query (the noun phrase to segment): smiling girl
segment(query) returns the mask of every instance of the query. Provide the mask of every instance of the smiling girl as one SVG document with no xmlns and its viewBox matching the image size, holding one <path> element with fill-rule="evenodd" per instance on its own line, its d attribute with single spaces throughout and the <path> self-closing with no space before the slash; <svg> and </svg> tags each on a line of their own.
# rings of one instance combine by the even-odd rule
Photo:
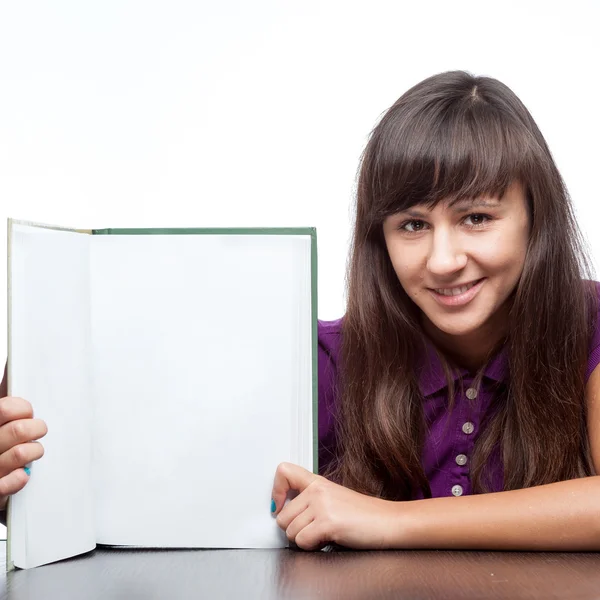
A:
<svg viewBox="0 0 600 600">
<path fill-rule="evenodd" d="M 319 323 L 319 414 L 320 476 L 285 462 L 275 474 L 272 509 L 288 538 L 302 548 L 315 549 L 331 542 L 354 548 L 410 548 L 600 550 L 600 438 L 600 332 L 597 328 L 598 294 L 567 191 L 543 137 L 526 108 L 509 88 L 495 79 L 451 71 L 428 78 L 406 92 L 385 114 L 373 131 L 362 158 L 358 182 L 355 228 L 349 266 L 347 311 L 342 320 Z M 290 489 L 300 493 L 285 505 Z"/>
<path fill-rule="evenodd" d="M 319 408 L 320 476 L 288 463 L 279 466 L 275 475 L 272 509 L 279 525 L 300 548 L 315 549 L 331 542 L 354 548 L 423 548 L 600 550 L 600 444 L 600 331 L 597 327 L 598 295 L 568 195 L 544 139 L 527 110 L 511 90 L 497 80 L 451 71 L 431 77 L 409 90 L 390 108 L 373 131 L 363 156 L 358 181 L 356 218 L 350 264 L 347 312 L 342 320 L 319 323 Z M 46 427 L 25 399 L 7 397 L 6 372 L 0 388 L 0 507 L 30 479 L 26 465 L 42 456 Z M 289 490 L 300 493 L 286 505 Z"/>
</svg>

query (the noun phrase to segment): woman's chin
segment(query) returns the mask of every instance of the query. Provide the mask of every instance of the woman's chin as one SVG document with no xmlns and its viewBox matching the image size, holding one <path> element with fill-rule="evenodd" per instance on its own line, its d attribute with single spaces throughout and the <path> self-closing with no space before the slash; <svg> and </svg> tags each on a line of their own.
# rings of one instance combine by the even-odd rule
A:
<svg viewBox="0 0 600 600">
<path fill-rule="evenodd" d="M 438 319 L 432 318 L 428 316 L 428 320 L 434 329 L 433 334 L 437 329 L 437 333 L 441 333 L 445 336 L 450 336 L 458 338 L 463 338 L 471 336 L 477 333 L 481 328 L 485 320 L 476 320 L 470 319 L 467 321 L 463 319 L 450 319 L 452 318 Z"/>
</svg>

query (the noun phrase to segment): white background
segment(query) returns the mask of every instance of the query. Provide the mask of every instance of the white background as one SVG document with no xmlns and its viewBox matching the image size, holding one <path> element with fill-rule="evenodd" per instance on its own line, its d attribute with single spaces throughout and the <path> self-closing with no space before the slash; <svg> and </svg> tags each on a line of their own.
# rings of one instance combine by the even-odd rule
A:
<svg viewBox="0 0 600 600">
<path fill-rule="evenodd" d="M 5 258 L 7 216 L 74 227 L 180 226 L 317 226 L 319 246 L 319 316 L 329 320 L 343 315 L 345 270 L 356 168 L 368 134 L 380 116 L 404 91 L 425 77 L 446 70 L 461 69 L 498 78 L 513 89 L 530 110 L 546 138 L 570 190 L 582 226 L 590 242 L 596 267 L 600 258 L 600 236 L 593 233 L 600 211 L 600 195 L 593 183 L 598 173 L 600 129 L 599 111 L 600 5 L 596 0 L 498 2 L 430 0 L 426 2 L 325 0 L 280 1 L 270 0 L 105 0 L 98 2 L 75 0 L 2 2 L 0 14 L 0 242 Z M 6 350 L 6 260 L 0 260 L 0 357 Z"/>
</svg>

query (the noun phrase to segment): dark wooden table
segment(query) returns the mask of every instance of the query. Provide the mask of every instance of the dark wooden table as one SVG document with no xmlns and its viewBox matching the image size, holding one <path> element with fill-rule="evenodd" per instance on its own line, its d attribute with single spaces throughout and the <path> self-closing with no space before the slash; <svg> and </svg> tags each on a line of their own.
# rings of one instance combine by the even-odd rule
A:
<svg viewBox="0 0 600 600">
<path fill-rule="evenodd" d="M 0 585 L 0 597 L 14 600 L 61 599 L 201 599 L 237 598 L 266 600 L 272 598 L 295 599 L 424 599 L 445 598 L 458 599 L 504 598 L 512 600 L 531 598 L 600 599 L 600 553 L 509 553 L 396 551 L 378 552 L 324 552 L 308 553 L 291 550 L 188 550 L 165 551 L 120 549 L 98 549 L 84 556 L 29 570 L 3 574 Z M 0 542 L 0 559 L 4 562 L 5 542 Z"/>
</svg>

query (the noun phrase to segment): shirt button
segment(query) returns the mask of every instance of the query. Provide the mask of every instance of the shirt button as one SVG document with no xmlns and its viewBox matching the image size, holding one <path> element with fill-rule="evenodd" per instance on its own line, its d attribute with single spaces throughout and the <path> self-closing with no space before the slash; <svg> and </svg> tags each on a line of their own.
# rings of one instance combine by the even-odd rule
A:
<svg viewBox="0 0 600 600">
<path fill-rule="evenodd" d="M 459 497 L 457 496 L 461 496 L 463 492 L 463 490 L 462 486 L 458 485 L 454 485 L 451 490 L 453 495 Z"/>
<path fill-rule="evenodd" d="M 467 435 L 473 433 L 474 429 L 474 424 L 471 422 L 465 422 L 462 427 L 462 431 Z"/>
<path fill-rule="evenodd" d="M 462 466 L 466 464 L 467 462 L 467 456 L 463 454 L 460 454 L 456 456 L 455 460 L 458 465 Z"/>
<path fill-rule="evenodd" d="M 477 390 L 474 388 L 468 388 L 466 391 L 466 395 L 468 399 L 473 400 L 477 397 Z"/>
</svg>

